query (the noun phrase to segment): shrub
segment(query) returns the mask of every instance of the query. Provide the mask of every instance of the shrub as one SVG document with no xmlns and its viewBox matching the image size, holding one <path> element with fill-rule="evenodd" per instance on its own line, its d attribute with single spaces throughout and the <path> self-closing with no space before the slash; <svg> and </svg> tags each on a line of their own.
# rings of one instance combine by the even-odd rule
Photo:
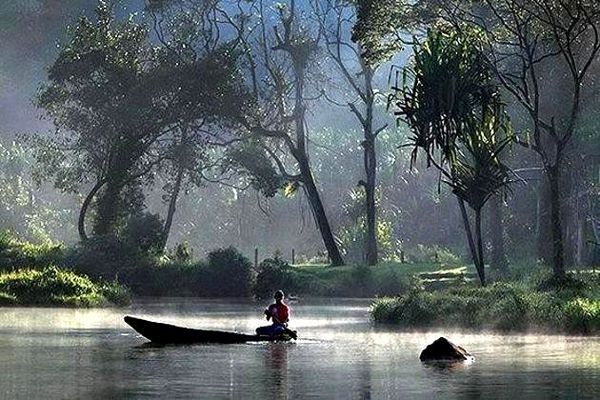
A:
<svg viewBox="0 0 600 400">
<path fill-rule="evenodd" d="M 67 267 L 96 279 L 111 281 L 119 278 L 120 275 L 126 275 L 131 271 L 136 269 L 146 267 L 156 261 L 151 256 L 142 253 L 137 249 L 122 241 L 114 237 L 93 237 L 77 245 L 70 249 L 66 256 L 63 264 Z"/>
<path fill-rule="evenodd" d="M 185 242 L 177 244 L 173 252 L 173 257 L 174 261 L 181 263 L 192 262 L 193 253 L 189 243 Z"/>
<path fill-rule="evenodd" d="M 64 248 L 61 244 L 50 243 L 34 244 L 20 240 L 13 235 L 9 231 L 0 232 L 0 271 L 5 270 L 14 270 L 25 267 L 36 268 L 42 268 L 52 264 L 59 264 L 64 257 Z"/>
<path fill-rule="evenodd" d="M 103 284 L 102 289 L 103 294 L 107 301 L 118 306 L 128 306 L 131 302 L 131 291 L 126 287 L 120 284 L 116 281 L 111 282 Z"/>
<path fill-rule="evenodd" d="M 397 266 L 386 267 L 381 273 L 375 274 L 374 283 L 376 292 L 371 295 L 384 296 L 390 296 L 399 295 L 406 292 L 409 287 L 409 283 L 397 272 Z M 373 268 L 383 268 L 378 266 Z"/>
<path fill-rule="evenodd" d="M 503 331 L 523 331 L 533 327 L 541 330 L 584 333 L 600 333 L 600 301 L 594 298 L 572 297 L 569 292 L 559 291 L 539 291 L 522 283 L 497 283 L 487 287 L 467 287 L 429 293 L 418 287 L 413 288 L 400 297 L 379 299 L 374 302 L 371 308 L 372 318 L 377 322 L 389 322 L 412 327 L 449 326 L 473 328 L 487 327 Z"/>
<path fill-rule="evenodd" d="M 293 276 L 290 270 L 289 264 L 278 256 L 272 258 L 266 259 L 259 265 L 255 282 L 253 289 L 254 296 L 259 299 L 265 299 L 271 297 L 275 290 L 284 289 L 287 291 L 295 290 L 293 282 Z"/>
<path fill-rule="evenodd" d="M 120 281 L 125 283 L 136 294 L 147 296 L 206 296 L 210 295 L 206 290 L 206 267 L 201 263 L 189 263 L 168 262 L 164 263 L 145 264 L 121 273 L 119 276 Z"/>
<path fill-rule="evenodd" d="M 87 276 L 78 275 L 73 272 L 59 269 L 52 265 L 41 270 L 27 269 L 7 273 L 0 275 L 0 292 L 4 294 L 4 299 L 14 299 L 15 303 L 26 305 L 59 305 L 82 306 L 93 306 L 102 305 L 108 301 L 104 294 L 112 295 L 112 299 L 116 299 L 115 293 L 119 291 L 121 297 L 118 299 L 121 305 L 128 303 L 128 299 L 124 294 L 126 289 L 118 288 L 116 284 L 111 284 L 109 291 L 106 286 L 94 284 Z"/>
<path fill-rule="evenodd" d="M 567 302 L 564 308 L 564 321 L 567 328 L 570 332 L 591 333 L 600 332 L 600 301 L 595 301 L 578 297 Z"/>
<path fill-rule="evenodd" d="M 461 258 L 457 255 L 447 248 L 435 245 L 431 246 L 427 246 L 422 244 L 418 244 L 417 247 L 410 250 L 407 255 L 410 261 L 419 263 L 438 262 L 444 264 L 455 265 L 461 263 Z"/>
<path fill-rule="evenodd" d="M 537 280 L 537 289 L 541 291 L 550 291 L 569 292 L 575 295 L 580 295 L 591 289 L 591 285 L 588 282 L 578 279 L 574 276 L 569 274 L 559 278 L 553 276 L 548 276 L 548 273 L 542 273 L 541 276 L 533 278 Z"/>
<path fill-rule="evenodd" d="M 122 241 L 132 248 L 142 253 L 155 254 L 160 254 L 163 252 L 164 240 L 164 223 L 158 214 L 146 213 L 139 213 L 131 216 L 128 220 L 121 234 Z"/>
<path fill-rule="evenodd" d="M 1 292 L 0 293 L 0 306 L 17 305 L 17 298 L 14 296 L 7 293 Z"/>
<path fill-rule="evenodd" d="M 210 295 L 221 297 L 246 297 L 251 295 L 251 289 L 253 285 L 252 266 L 251 262 L 233 247 L 223 248 L 212 251 L 208 254 L 208 261 L 206 271 L 206 283 L 205 288 Z"/>
</svg>

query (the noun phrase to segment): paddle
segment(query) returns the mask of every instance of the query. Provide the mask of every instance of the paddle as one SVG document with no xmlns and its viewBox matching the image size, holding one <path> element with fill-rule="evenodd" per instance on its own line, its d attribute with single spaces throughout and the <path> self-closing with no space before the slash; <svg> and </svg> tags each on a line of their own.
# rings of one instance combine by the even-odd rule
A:
<svg viewBox="0 0 600 400">
<path fill-rule="evenodd" d="M 289 335 L 289 336 L 295 340 L 297 340 L 297 332 L 292 330 L 288 328 L 280 321 L 274 315 L 270 314 L 269 314 L 273 321 L 275 322 L 284 328 L 284 332 Z"/>
</svg>

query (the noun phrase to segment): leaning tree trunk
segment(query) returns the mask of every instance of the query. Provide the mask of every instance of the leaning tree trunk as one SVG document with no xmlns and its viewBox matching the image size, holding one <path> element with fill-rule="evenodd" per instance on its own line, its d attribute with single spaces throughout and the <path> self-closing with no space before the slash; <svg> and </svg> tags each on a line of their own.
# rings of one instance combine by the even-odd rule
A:
<svg viewBox="0 0 600 400">
<path fill-rule="evenodd" d="M 485 268 L 483 246 L 482 227 L 481 212 L 481 208 L 475 209 L 475 229 L 476 233 L 477 255 L 477 262 L 478 268 L 477 268 L 480 279 L 482 286 L 485 286 L 486 283 L 485 278 Z"/>
<path fill-rule="evenodd" d="M 508 276 L 508 263 L 505 252 L 504 235 L 504 227 L 502 215 L 501 200 L 500 195 L 493 195 L 490 202 L 489 232 L 490 236 L 491 250 L 490 267 L 497 271 L 503 276 Z"/>
<path fill-rule="evenodd" d="M 170 233 L 176 209 L 177 202 L 181 187 L 184 174 L 184 168 L 180 166 L 177 174 L 176 179 L 170 199 L 166 218 L 163 230 L 163 235 L 162 250 L 166 247 L 167 243 Z"/>
<path fill-rule="evenodd" d="M 333 234 L 318 190 L 316 186 L 310 165 L 307 146 L 307 139 L 305 121 L 306 108 L 304 102 L 304 93 L 306 60 L 303 56 L 298 54 L 293 51 L 289 51 L 294 61 L 295 85 L 294 92 L 294 128 L 296 140 L 296 144 L 290 150 L 298 164 L 305 192 L 308 198 L 312 211 L 332 265 L 337 266 L 345 265 Z"/>
<path fill-rule="evenodd" d="M 98 180 L 94 187 L 90 191 L 84 200 L 81 207 L 78 220 L 78 231 L 81 242 L 88 240 L 88 237 L 85 228 L 85 218 L 90 204 L 94 197 L 104 184 L 105 184 L 105 180 Z"/>
<path fill-rule="evenodd" d="M 299 163 L 304 189 L 306 194 L 314 216 L 317 225 L 330 259 L 333 266 L 339 266 L 344 265 L 344 262 L 333 234 L 322 202 L 317 188 L 308 165 L 308 161 L 305 157 L 303 161 Z"/>
<path fill-rule="evenodd" d="M 468 243 L 471 254 L 480 282 L 482 286 L 486 286 L 483 256 L 483 249 L 481 237 L 481 209 L 476 213 L 477 246 L 473 235 L 467 211 L 463 200 L 457 197 L 462 216 Z"/>
<path fill-rule="evenodd" d="M 104 190 L 102 193 L 98 202 L 98 207 L 94 229 L 94 233 L 99 236 L 114 235 L 116 234 L 117 221 L 122 201 L 121 197 L 121 193 L 124 186 L 121 179 L 113 176 L 107 180 Z"/>
</svg>

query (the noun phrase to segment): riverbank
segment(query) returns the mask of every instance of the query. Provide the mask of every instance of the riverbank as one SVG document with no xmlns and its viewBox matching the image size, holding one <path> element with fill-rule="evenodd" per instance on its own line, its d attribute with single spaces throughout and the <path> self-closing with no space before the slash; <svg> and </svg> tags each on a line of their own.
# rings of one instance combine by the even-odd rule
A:
<svg viewBox="0 0 600 400">
<path fill-rule="evenodd" d="M 10 272 L 0 273 L 0 306 L 47 306 L 70 307 L 97 307 L 110 305 L 123 306 L 130 304 L 131 298 L 129 291 L 124 287 L 115 282 L 109 283 L 99 283 L 91 281 L 88 277 L 55 267 L 51 266 L 41 269 L 22 269 Z"/>
<path fill-rule="evenodd" d="M 386 262 L 374 266 L 360 265 L 354 265 L 335 267 L 324 264 L 311 264 L 289 265 L 283 263 L 269 267 L 263 263 L 263 267 L 257 276 L 255 288 L 255 295 L 259 297 L 270 296 L 273 289 L 279 287 L 285 288 L 292 293 L 305 296 L 336 297 L 362 297 L 393 296 L 405 293 L 410 287 L 412 279 L 417 275 L 429 287 L 451 284 L 461 285 L 471 279 L 472 273 L 464 266 L 430 262 L 410 263 Z"/>
<path fill-rule="evenodd" d="M 514 282 L 500 282 L 484 287 L 458 287 L 435 291 L 427 291 L 417 285 L 401 296 L 382 298 L 375 300 L 371 307 L 371 318 L 377 323 L 389 323 L 408 328 L 464 328 L 472 330 L 486 329 L 507 332 L 518 332 L 533 331 L 537 332 L 593 335 L 600 334 L 600 275 L 591 272 L 571 275 L 562 282 L 555 282 L 547 279 L 530 277 Z"/>
</svg>

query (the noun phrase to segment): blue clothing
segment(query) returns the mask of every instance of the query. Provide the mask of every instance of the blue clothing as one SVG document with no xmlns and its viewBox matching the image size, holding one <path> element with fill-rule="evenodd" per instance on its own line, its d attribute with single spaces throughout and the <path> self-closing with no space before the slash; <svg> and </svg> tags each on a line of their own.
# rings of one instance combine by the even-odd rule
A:
<svg viewBox="0 0 600 400">
<path fill-rule="evenodd" d="M 260 327 L 256 329 L 256 333 L 257 335 L 268 336 L 273 336 L 284 333 L 285 331 L 285 327 L 280 324 L 274 324 L 267 326 Z"/>
</svg>

